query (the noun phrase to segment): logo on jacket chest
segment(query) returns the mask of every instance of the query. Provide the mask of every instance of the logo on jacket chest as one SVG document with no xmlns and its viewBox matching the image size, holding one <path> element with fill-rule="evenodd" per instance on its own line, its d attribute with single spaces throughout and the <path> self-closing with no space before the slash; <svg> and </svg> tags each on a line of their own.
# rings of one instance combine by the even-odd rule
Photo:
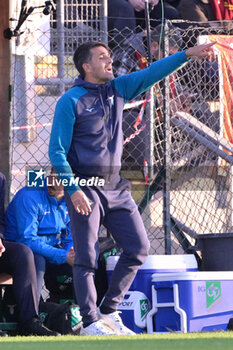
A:
<svg viewBox="0 0 233 350">
<path fill-rule="evenodd" d="M 99 108 L 104 110 L 106 107 L 101 104 L 101 100 L 99 98 L 99 100 L 94 102 L 91 107 L 85 108 L 85 112 L 90 113 L 95 112 L 93 111 L 98 111 L 99 109 Z M 107 102 L 109 107 L 111 108 L 114 104 L 114 95 L 113 95 L 111 96 L 110 96 L 106 98 L 106 102 Z"/>
<path fill-rule="evenodd" d="M 93 107 L 91 108 L 86 108 L 85 110 L 90 113 L 96 108 Z"/>
<path fill-rule="evenodd" d="M 51 214 L 51 211 L 49 210 L 45 210 L 44 213 L 44 215 L 49 214 Z"/>
<path fill-rule="evenodd" d="M 114 104 L 114 95 L 110 96 L 106 99 L 109 101 L 109 105 L 112 107 Z"/>
</svg>

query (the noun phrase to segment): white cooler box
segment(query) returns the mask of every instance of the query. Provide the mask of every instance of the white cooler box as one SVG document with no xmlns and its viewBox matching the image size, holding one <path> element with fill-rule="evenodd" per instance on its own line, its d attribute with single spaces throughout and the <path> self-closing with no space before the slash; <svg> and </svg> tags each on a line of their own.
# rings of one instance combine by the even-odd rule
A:
<svg viewBox="0 0 233 350">
<path fill-rule="evenodd" d="M 198 271 L 198 267 L 196 259 L 194 255 L 190 254 L 185 254 L 181 255 L 149 255 L 146 261 L 139 269 L 131 286 L 130 287 L 129 291 L 139 291 L 145 294 L 151 303 L 152 302 L 151 287 L 151 281 L 153 273 L 164 273 L 179 272 L 183 272 L 190 271 L 188 272 Z M 109 256 L 107 260 L 107 264 L 106 268 L 108 277 L 108 281 L 110 281 L 113 271 L 118 260 L 120 256 Z"/>
<path fill-rule="evenodd" d="M 147 333 L 162 332 L 196 332 L 205 331 L 226 330 L 229 321 L 233 316 L 233 271 L 209 271 L 207 272 L 202 271 L 198 272 L 169 273 L 165 274 L 154 274 L 152 277 L 152 308 L 147 316 Z"/>
</svg>

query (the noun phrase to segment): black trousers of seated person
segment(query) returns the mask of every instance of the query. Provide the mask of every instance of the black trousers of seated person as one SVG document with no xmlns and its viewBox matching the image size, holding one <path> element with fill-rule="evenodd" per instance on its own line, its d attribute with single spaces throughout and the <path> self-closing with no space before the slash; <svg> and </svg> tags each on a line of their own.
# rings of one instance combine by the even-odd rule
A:
<svg viewBox="0 0 233 350">
<path fill-rule="evenodd" d="M 13 284 L 12 288 L 15 300 L 19 314 L 18 317 L 18 321 L 21 325 L 29 321 L 33 318 L 38 316 L 37 286 L 36 274 L 34 262 L 34 257 L 32 252 L 30 248 L 23 244 L 14 242 L 4 241 L 3 243 L 6 249 L 0 258 L 0 272 L 8 273 L 12 275 L 13 279 Z"/>
</svg>

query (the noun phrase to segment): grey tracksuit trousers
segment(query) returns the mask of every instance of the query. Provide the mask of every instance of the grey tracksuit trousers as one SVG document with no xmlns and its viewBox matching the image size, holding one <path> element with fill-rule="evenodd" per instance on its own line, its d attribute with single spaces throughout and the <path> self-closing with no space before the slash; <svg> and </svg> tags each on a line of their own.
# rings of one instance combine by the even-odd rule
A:
<svg viewBox="0 0 233 350">
<path fill-rule="evenodd" d="M 96 304 L 97 296 L 94 281 L 94 271 L 97 266 L 98 255 L 99 251 L 98 242 L 98 236 L 100 225 L 104 225 L 111 233 L 117 243 L 123 250 L 123 251 L 112 275 L 111 282 L 102 305 L 112 309 L 117 309 L 118 305 L 128 290 L 133 280 L 140 265 L 144 263 L 149 253 L 149 241 L 140 215 L 137 207 L 131 196 L 130 192 L 125 185 L 125 180 L 120 180 L 116 187 L 110 190 L 90 188 L 86 187 L 82 189 L 90 200 L 92 211 L 87 217 L 76 212 L 67 192 L 65 195 L 71 222 L 71 228 L 76 256 L 73 271 L 75 292 L 77 301 L 80 307 L 80 312 L 83 318 L 84 325 L 98 320 Z"/>
</svg>

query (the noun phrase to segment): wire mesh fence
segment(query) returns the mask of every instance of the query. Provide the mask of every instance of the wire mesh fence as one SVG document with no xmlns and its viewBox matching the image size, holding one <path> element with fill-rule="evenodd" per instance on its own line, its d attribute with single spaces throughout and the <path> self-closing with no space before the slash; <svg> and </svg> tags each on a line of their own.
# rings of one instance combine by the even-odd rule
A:
<svg viewBox="0 0 233 350">
<path fill-rule="evenodd" d="M 132 193 L 142 215 L 151 243 L 151 253 L 163 254 L 189 252 L 193 243 L 195 234 L 232 232 L 232 154 L 233 150 L 231 132 L 233 75 L 232 66 L 232 24 L 223 22 L 196 23 L 180 21 L 169 21 L 162 26 L 158 24 L 151 32 L 151 46 L 153 61 L 198 43 L 216 41 L 213 58 L 200 61 L 192 59 L 180 69 L 164 81 L 157 83 L 153 88 L 125 106 L 123 118 L 124 142 L 122 176 L 130 180 L 132 185 Z M 57 3 L 57 9 L 41 28 L 36 20 L 33 31 L 26 29 L 21 42 L 13 46 L 13 67 L 12 72 L 14 91 L 12 106 L 12 174 L 11 191 L 12 195 L 20 188 L 26 184 L 26 168 L 49 168 L 48 145 L 55 106 L 62 93 L 71 87 L 73 81 L 77 74 L 72 61 L 73 52 L 79 44 L 87 40 L 111 40 L 115 77 L 145 68 L 148 64 L 147 34 L 143 28 L 137 27 L 120 41 L 116 39 L 116 30 L 106 36 L 103 3 L 98 1 L 80 2 L 66 0 Z"/>
</svg>

